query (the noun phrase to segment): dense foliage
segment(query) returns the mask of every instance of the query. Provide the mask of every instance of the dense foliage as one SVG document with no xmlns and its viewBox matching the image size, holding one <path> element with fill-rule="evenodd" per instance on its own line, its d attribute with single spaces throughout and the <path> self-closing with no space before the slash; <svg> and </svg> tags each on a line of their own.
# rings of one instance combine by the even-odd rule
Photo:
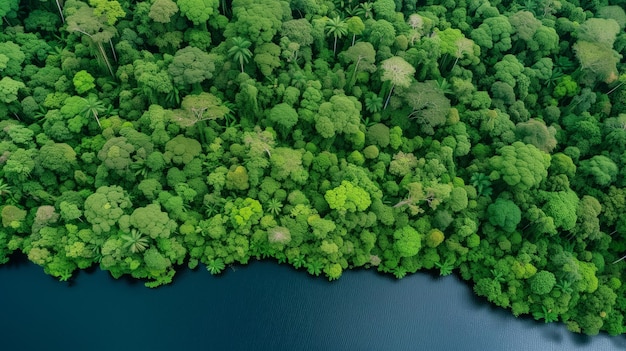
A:
<svg viewBox="0 0 626 351">
<path fill-rule="evenodd" d="M 269 257 L 334 281 L 348 268 L 370 267 L 400 278 L 424 268 L 446 275 L 454 271 L 474 283 L 474 291 L 497 305 L 547 322 L 562 321 L 574 332 L 619 334 L 625 332 L 626 288 L 623 284 L 626 248 L 626 67 L 620 53 L 626 48 L 624 0 L 491 0 L 370 0 L 5 0 L 1 1 L 0 68 L 0 263 L 6 263 L 13 252 L 21 252 L 59 280 L 69 280 L 74 272 L 96 264 L 116 277 L 126 275 L 145 280 L 150 287 L 170 283 L 179 265 L 204 266 L 214 275 L 231 265 Z"/>
</svg>

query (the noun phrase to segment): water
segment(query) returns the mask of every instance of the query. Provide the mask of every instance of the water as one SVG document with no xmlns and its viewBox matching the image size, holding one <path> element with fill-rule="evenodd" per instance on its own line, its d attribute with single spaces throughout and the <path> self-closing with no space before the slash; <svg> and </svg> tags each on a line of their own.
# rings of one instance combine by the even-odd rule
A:
<svg viewBox="0 0 626 351">
<path fill-rule="evenodd" d="M 213 277 L 203 270 L 179 272 L 173 285 L 151 290 L 132 280 L 113 280 L 105 271 L 82 272 L 72 283 L 61 283 L 45 275 L 38 266 L 22 261 L 0 267 L 0 338 L 0 350 L 64 350 L 301 350 L 462 350 L 509 351 L 592 350 L 626 350 L 626 338 L 606 336 L 586 337 L 569 333 L 563 325 L 538 323 L 529 318 L 519 319 L 473 295 L 470 288 L 453 276 L 441 278 L 419 273 L 398 281 L 371 271 L 346 271 L 340 280 L 332 283 L 272 262 L 252 262 L 249 266 L 229 269 L 221 277 Z"/>
</svg>

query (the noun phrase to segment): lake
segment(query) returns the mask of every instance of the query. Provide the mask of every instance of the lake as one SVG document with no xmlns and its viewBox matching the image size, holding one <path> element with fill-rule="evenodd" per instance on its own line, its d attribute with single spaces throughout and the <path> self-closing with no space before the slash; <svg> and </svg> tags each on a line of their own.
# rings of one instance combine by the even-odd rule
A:
<svg viewBox="0 0 626 351">
<path fill-rule="evenodd" d="M 474 296 L 469 286 L 454 276 L 440 278 L 426 274 L 415 274 L 398 281 L 370 270 L 346 271 L 338 281 L 330 282 L 273 262 L 252 262 L 247 266 L 228 269 L 220 277 L 214 277 L 204 270 L 180 270 L 173 285 L 152 289 L 145 288 L 142 283 L 125 279 L 115 280 L 103 271 L 82 272 L 71 282 L 59 282 L 45 275 L 41 268 L 21 259 L 0 267 L 0 298 L 2 308 L 0 315 L 1 350 L 92 350 L 376 350 L 460 350 L 509 351 L 592 350 L 626 350 L 626 337 L 602 335 L 589 337 L 569 333 L 563 325 L 536 322 L 530 318 L 518 318 Z"/>
</svg>

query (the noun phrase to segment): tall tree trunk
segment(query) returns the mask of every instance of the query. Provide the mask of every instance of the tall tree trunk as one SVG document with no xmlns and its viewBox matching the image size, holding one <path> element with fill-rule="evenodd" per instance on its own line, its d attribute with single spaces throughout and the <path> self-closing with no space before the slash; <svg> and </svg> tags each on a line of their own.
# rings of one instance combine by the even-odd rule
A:
<svg viewBox="0 0 626 351">
<path fill-rule="evenodd" d="M 115 49 L 112 43 L 112 41 L 113 40 L 109 39 L 109 43 L 112 51 L 113 57 L 116 63 L 118 62 L 118 61 Z"/>
<path fill-rule="evenodd" d="M 360 62 L 363 57 L 361 56 L 359 56 L 352 74 L 350 81 L 350 85 L 352 86 L 355 84 L 356 80 L 356 76 L 358 68 Z"/>
<path fill-rule="evenodd" d="M 55 0 L 56 4 L 58 9 L 63 23 L 65 23 L 64 15 L 63 15 L 61 2 L 63 1 L 61 0 Z"/>
<path fill-rule="evenodd" d="M 113 69 L 109 61 L 106 53 L 103 47 L 102 43 L 98 43 L 96 44 L 108 69 L 112 77 L 115 78 L 115 74 L 113 71 Z"/>
<path fill-rule="evenodd" d="M 392 94 L 393 90 L 395 86 L 395 84 L 392 84 L 391 88 L 385 103 L 383 109 L 387 109 L 386 108 L 390 100 L 390 98 Z"/>
<path fill-rule="evenodd" d="M 364 56 L 359 56 L 354 68 L 353 75 L 357 75 L 356 74 L 358 67 L 359 64 L 363 57 Z"/>
</svg>

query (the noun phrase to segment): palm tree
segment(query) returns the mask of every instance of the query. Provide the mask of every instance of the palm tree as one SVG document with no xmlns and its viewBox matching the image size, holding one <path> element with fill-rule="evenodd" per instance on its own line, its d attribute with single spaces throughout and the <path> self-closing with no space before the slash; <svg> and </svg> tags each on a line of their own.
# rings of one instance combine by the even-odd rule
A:
<svg viewBox="0 0 626 351">
<path fill-rule="evenodd" d="M 4 183 L 4 180 L 0 178 L 0 197 L 4 195 L 12 196 L 12 191 L 11 186 L 7 185 L 9 184 Z"/>
<path fill-rule="evenodd" d="M 213 275 L 219 274 L 221 272 L 225 269 L 225 264 L 222 258 L 217 258 L 208 262 L 208 263 L 206 267 L 209 272 Z"/>
<path fill-rule="evenodd" d="M 274 198 L 271 198 L 267 203 L 268 211 L 271 213 L 275 215 L 278 215 L 280 213 L 283 206 L 283 204 L 278 200 Z"/>
<path fill-rule="evenodd" d="M 13 195 L 13 191 L 11 186 L 5 183 L 4 183 L 3 179 L 0 178 L 0 198 L 5 196 L 7 197 L 4 201 L 5 204 L 15 204 L 16 200 Z"/>
<path fill-rule="evenodd" d="M 356 11 L 356 15 L 363 16 L 364 19 L 373 18 L 373 4 L 370 2 L 364 2 L 366 3 L 361 3 L 359 7 Z"/>
<path fill-rule="evenodd" d="M 404 268 L 399 266 L 395 268 L 394 267 L 393 272 L 394 275 L 397 279 L 401 279 L 406 276 L 407 272 L 408 271 Z"/>
<path fill-rule="evenodd" d="M 95 118 L 99 126 L 101 127 L 101 124 L 99 120 L 99 114 L 105 112 L 106 110 L 103 102 L 99 100 L 97 96 L 91 93 L 87 98 L 83 98 L 83 107 L 81 111 L 84 117 L 88 119 L 92 116 Z"/>
<path fill-rule="evenodd" d="M 306 262 L 304 255 L 300 254 L 294 258 L 292 263 L 295 268 L 297 269 L 301 267 L 305 266 Z"/>
<path fill-rule="evenodd" d="M 346 35 L 348 31 L 347 23 L 337 15 L 335 18 L 328 20 L 325 27 L 327 35 L 333 35 L 334 39 L 333 53 L 336 54 L 336 47 L 338 38 L 340 38 Z"/>
<path fill-rule="evenodd" d="M 365 101 L 365 106 L 367 111 L 371 113 L 381 112 L 383 105 L 383 99 L 377 95 L 371 92 L 370 92 L 366 94 Z"/>
<path fill-rule="evenodd" d="M 537 320 L 543 318 L 545 322 L 545 323 L 549 323 L 554 322 L 558 320 L 558 315 L 557 313 L 552 311 L 553 310 L 545 307 L 546 306 L 541 306 L 541 311 L 537 311 L 532 313 L 534 318 Z"/>
<path fill-rule="evenodd" d="M 320 275 L 324 266 L 323 262 L 316 260 L 312 260 L 314 261 L 307 262 L 305 265 L 309 274 L 313 275 L 318 276 Z"/>
<path fill-rule="evenodd" d="M 490 196 L 492 193 L 491 182 L 490 177 L 483 173 L 476 173 L 472 175 L 470 180 L 470 184 L 474 186 L 479 196 Z"/>
<path fill-rule="evenodd" d="M 130 234 L 124 234 L 120 236 L 125 242 L 123 248 L 130 248 L 131 253 L 143 252 L 148 246 L 148 239 L 141 234 L 140 232 L 135 229 L 132 229 Z"/>
<path fill-rule="evenodd" d="M 249 61 L 252 56 L 252 52 L 248 49 L 251 44 L 251 42 L 241 37 L 233 37 L 232 40 L 233 45 L 228 51 L 228 56 L 233 60 L 239 63 L 241 68 L 242 74 L 244 71 L 243 65 Z"/>
<path fill-rule="evenodd" d="M 452 85 L 448 82 L 446 78 L 438 78 L 436 81 L 437 87 L 440 91 L 444 93 L 444 95 L 450 95 L 454 94 L 453 90 L 452 89 Z"/>
<path fill-rule="evenodd" d="M 440 276 L 446 276 L 452 273 L 452 271 L 454 267 L 454 265 L 450 260 L 446 259 L 443 263 L 439 262 L 436 262 L 435 265 L 440 271 Z"/>
</svg>

